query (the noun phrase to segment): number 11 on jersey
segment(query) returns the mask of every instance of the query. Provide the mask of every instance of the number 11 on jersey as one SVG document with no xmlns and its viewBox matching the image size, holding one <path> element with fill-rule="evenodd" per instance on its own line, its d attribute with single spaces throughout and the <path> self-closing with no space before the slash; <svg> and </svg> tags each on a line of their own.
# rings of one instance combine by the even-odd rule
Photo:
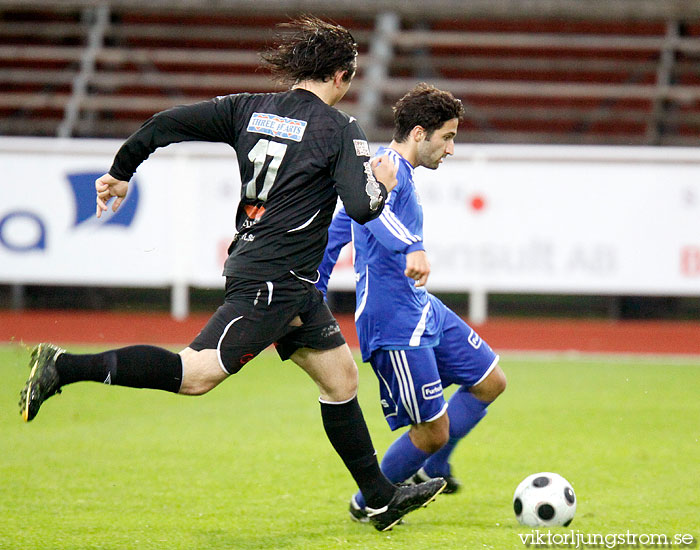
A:
<svg viewBox="0 0 700 550">
<path fill-rule="evenodd" d="M 253 163 L 254 169 L 253 178 L 246 183 L 246 198 L 252 199 L 256 198 L 261 201 L 266 201 L 269 193 L 276 179 L 277 173 L 287 149 L 287 144 L 272 141 L 265 139 L 260 139 L 250 151 L 247 158 Z M 268 156 L 273 157 L 265 173 L 263 186 L 259 194 L 256 195 L 256 183 L 262 171 Z"/>
</svg>

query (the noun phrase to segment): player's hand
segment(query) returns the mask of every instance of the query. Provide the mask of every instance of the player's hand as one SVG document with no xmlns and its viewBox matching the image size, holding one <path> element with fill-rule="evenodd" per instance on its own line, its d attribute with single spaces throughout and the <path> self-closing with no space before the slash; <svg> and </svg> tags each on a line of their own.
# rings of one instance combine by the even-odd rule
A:
<svg viewBox="0 0 700 550">
<path fill-rule="evenodd" d="M 427 253 L 423 250 L 418 250 L 408 253 L 406 256 L 406 266 L 405 275 L 410 278 L 415 280 L 415 287 L 423 287 L 427 282 L 430 271 L 430 264 L 427 258 Z"/>
<path fill-rule="evenodd" d="M 106 173 L 95 181 L 95 186 L 97 195 L 96 200 L 97 205 L 96 214 L 97 218 L 101 217 L 103 211 L 107 211 L 109 202 L 112 198 L 116 198 L 111 208 L 115 213 L 125 198 L 128 191 L 128 182 L 119 180 Z"/>
<path fill-rule="evenodd" d="M 398 164 L 396 164 L 386 155 L 372 159 L 371 165 L 375 178 L 384 185 L 388 192 L 392 191 L 398 182 L 397 180 Z"/>
</svg>

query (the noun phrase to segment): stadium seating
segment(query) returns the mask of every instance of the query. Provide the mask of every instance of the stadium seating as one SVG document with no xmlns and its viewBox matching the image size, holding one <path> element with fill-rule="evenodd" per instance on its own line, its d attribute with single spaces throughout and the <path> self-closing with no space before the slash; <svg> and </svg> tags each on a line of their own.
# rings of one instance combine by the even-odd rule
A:
<svg viewBox="0 0 700 550">
<path fill-rule="evenodd" d="M 78 102 L 79 113 L 68 135 L 78 136 L 121 137 L 129 134 L 150 114 L 177 104 L 191 102 L 238 91 L 268 91 L 280 88 L 266 71 L 259 69 L 258 51 L 273 38 L 272 28 L 279 18 L 209 16 L 196 13 L 174 17 L 164 13 L 141 13 L 137 11 L 109 11 L 107 23 L 99 29 L 97 10 L 87 8 L 63 12 L 46 10 L 4 11 L 0 23 L 0 133 L 15 135 L 58 135 L 72 98 Z M 76 98 L 75 83 L 82 71 L 85 75 L 85 84 L 81 96 Z M 98 45 L 90 51 L 91 34 L 97 34 Z"/>
<path fill-rule="evenodd" d="M 629 25 L 581 22 L 513 21 L 434 21 L 429 29 L 406 31 L 396 38 L 398 56 L 397 71 L 416 74 L 416 53 L 422 49 L 428 50 L 427 58 L 418 71 L 427 72 L 426 76 L 462 97 L 467 102 L 469 115 L 464 130 L 469 141 L 509 141 L 530 142 L 561 141 L 592 142 L 644 142 L 650 123 L 659 53 L 664 41 L 664 26 L 657 24 Z M 388 96 L 396 96 L 405 85 L 403 77 L 394 79 L 386 89 Z"/>
<path fill-rule="evenodd" d="M 554 18 L 541 15 L 511 17 L 485 11 L 477 17 L 416 13 L 416 2 L 401 2 L 391 14 L 365 9 L 332 17 L 352 29 L 362 53 L 357 81 L 341 108 L 359 117 L 372 140 L 385 140 L 390 136 L 391 104 L 416 82 L 425 80 L 452 91 L 466 103 L 468 114 L 460 130 L 459 141 L 498 143 L 563 143 L 700 145 L 700 22 L 674 14 L 620 19 L 591 12 L 591 17 Z M 125 137 L 153 112 L 178 104 L 239 91 L 267 91 L 279 88 L 259 66 L 258 51 L 272 40 L 273 26 L 288 14 L 200 8 L 174 12 L 165 8 L 138 9 L 133 2 L 86 3 L 82 2 L 4 4 L 0 1 L 0 134 L 23 135 Z"/>
</svg>

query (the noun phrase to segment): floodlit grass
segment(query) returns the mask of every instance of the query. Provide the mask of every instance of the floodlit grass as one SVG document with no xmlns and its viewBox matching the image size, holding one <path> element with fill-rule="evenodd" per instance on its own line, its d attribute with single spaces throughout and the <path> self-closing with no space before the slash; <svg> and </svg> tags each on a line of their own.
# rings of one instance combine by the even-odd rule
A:
<svg viewBox="0 0 700 550">
<path fill-rule="evenodd" d="M 527 474 L 545 470 L 561 473 L 572 483 L 579 499 L 577 515 L 570 528 L 551 532 L 595 534 L 688 534 L 700 539 L 700 362 L 644 359 L 504 357 L 501 363 L 509 378 L 509 388 L 455 454 L 453 466 L 464 487 L 459 494 L 442 496 L 430 507 L 408 516 L 405 523 L 386 535 L 350 521 L 345 509 L 354 484 L 323 434 L 315 387 L 301 370 L 267 352 L 207 396 L 191 397 L 83 383 L 70 386 L 46 403 L 33 423 L 23 424 L 17 410 L 18 395 L 26 377 L 28 352 L 17 346 L 0 346 L 0 543 L 1 549 L 321 549 L 436 549 L 525 548 L 519 536 L 532 532 L 516 523 L 511 508 L 512 491 Z M 360 400 L 380 455 L 394 438 L 381 417 L 376 382 L 368 366 L 362 366 Z"/>
</svg>

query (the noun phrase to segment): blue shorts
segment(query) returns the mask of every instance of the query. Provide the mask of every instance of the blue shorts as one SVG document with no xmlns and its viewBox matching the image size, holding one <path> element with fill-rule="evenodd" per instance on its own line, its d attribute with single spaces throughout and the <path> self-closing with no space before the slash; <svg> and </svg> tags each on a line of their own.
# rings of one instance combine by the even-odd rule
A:
<svg viewBox="0 0 700 550">
<path fill-rule="evenodd" d="M 453 312 L 445 307 L 445 316 L 439 342 L 433 347 L 375 350 L 369 360 L 379 380 L 381 405 L 386 419 L 392 431 L 407 425 L 432 421 L 444 414 L 447 408 L 442 389 L 454 384 L 471 387 L 482 381 L 496 366 L 499 358 L 471 327 Z"/>
</svg>

